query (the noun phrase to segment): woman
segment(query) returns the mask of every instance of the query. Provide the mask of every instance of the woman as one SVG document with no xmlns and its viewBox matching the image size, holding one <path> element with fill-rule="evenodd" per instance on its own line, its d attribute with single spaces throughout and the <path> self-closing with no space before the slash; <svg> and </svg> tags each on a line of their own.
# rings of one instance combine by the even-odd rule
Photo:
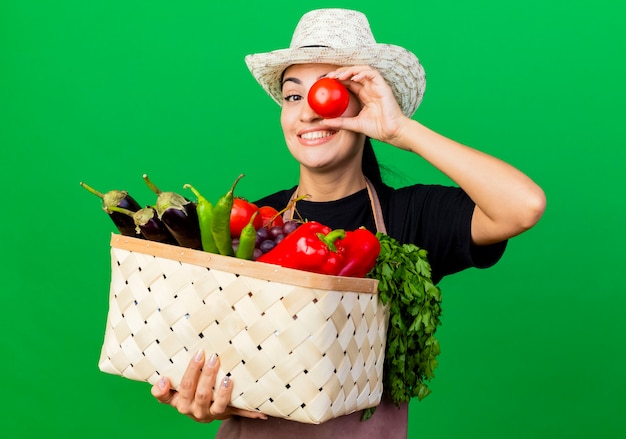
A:
<svg viewBox="0 0 626 439">
<path fill-rule="evenodd" d="M 297 194 L 308 194 L 309 198 L 297 204 L 301 217 L 321 222 L 333 228 L 355 229 L 363 225 L 373 231 L 385 227 L 386 233 L 403 243 L 413 243 L 427 250 L 434 280 L 470 267 L 489 267 L 499 260 L 509 239 L 532 227 L 540 219 L 545 207 L 544 192 L 524 174 L 504 162 L 435 133 L 411 118 L 423 96 L 425 84 L 423 69 L 415 55 L 397 46 L 376 43 L 365 16 L 359 12 L 339 9 L 324 9 L 306 13 L 297 26 L 289 49 L 247 56 L 246 60 L 252 74 L 273 99 L 281 105 L 281 123 L 288 149 L 301 165 L 298 186 L 266 197 L 256 203 L 282 208 Z M 169 404 L 199 422 L 223 420 L 217 438 L 338 437 L 370 437 L 403 438 L 407 436 L 408 404 L 397 407 L 385 397 L 370 420 L 361 423 L 360 413 L 343 416 L 319 425 L 302 424 L 229 407 L 232 383 L 215 375 L 220 361 L 215 355 L 200 352 L 190 363 L 178 393 L 171 390 L 166 378 L 153 387 L 152 393 L 160 402 Z M 383 183 L 370 138 L 421 156 L 455 182 L 459 187 L 416 185 L 395 190 Z M 314 112 L 307 103 L 307 92 L 316 80 L 325 76 L 341 80 L 351 92 L 350 104 L 342 116 L 334 119 L 324 119 Z M 217 398 L 211 402 L 213 385 L 220 387 Z"/>
</svg>

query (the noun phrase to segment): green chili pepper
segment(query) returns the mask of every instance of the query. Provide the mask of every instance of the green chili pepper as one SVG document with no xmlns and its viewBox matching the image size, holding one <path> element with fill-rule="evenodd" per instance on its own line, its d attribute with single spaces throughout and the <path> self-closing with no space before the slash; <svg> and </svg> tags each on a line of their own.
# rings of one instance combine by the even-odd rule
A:
<svg viewBox="0 0 626 439">
<path fill-rule="evenodd" d="M 212 232 L 213 207 L 212 203 L 203 196 L 190 184 L 186 184 L 182 187 L 190 190 L 197 196 L 197 207 L 196 207 L 200 230 L 202 249 L 205 251 L 218 254 L 219 252 L 214 239 Z"/>
<path fill-rule="evenodd" d="M 235 255 L 237 258 L 251 260 L 253 259 L 254 251 L 256 244 L 256 229 L 254 226 L 254 222 L 255 218 L 258 214 L 258 211 L 252 215 L 249 222 L 242 230 L 239 240 L 239 244 Z"/>
<path fill-rule="evenodd" d="M 232 247 L 232 240 L 230 230 L 230 217 L 233 204 L 234 194 L 235 187 L 244 174 L 240 174 L 234 182 L 230 190 L 220 198 L 213 208 L 213 216 L 211 225 L 211 229 L 215 243 L 221 255 L 234 256 L 234 251 Z"/>
</svg>

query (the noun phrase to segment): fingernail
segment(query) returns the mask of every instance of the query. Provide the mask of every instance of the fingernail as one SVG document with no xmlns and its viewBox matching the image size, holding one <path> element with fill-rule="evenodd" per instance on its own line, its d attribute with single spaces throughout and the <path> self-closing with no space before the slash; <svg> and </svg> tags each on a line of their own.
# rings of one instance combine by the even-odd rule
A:
<svg viewBox="0 0 626 439">
<path fill-rule="evenodd" d="M 227 388 L 230 382 L 230 378 L 227 376 L 225 376 L 222 382 L 222 386 L 223 388 Z"/>
<path fill-rule="evenodd" d="M 194 358 L 195 361 L 198 362 L 202 361 L 203 357 L 203 351 L 201 348 L 196 354 Z"/>
<path fill-rule="evenodd" d="M 164 389 L 166 386 L 166 378 L 164 377 L 162 377 L 158 382 L 157 384 L 159 388 Z"/>
<path fill-rule="evenodd" d="M 216 364 L 217 360 L 217 356 L 214 352 L 210 357 L 208 362 L 208 366 L 212 367 L 213 366 Z"/>
</svg>

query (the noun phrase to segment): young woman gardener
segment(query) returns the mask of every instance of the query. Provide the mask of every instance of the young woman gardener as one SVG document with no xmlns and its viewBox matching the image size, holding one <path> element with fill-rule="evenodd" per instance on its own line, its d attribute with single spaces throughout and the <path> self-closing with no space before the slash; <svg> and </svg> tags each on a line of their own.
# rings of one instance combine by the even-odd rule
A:
<svg viewBox="0 0 626 439">
<path fill-rule="evenodd" d="M 509 239 L 532 227 L 541 217 L 545 207 L 544 192 L 523 173 L 500 160 L 438 134 L 411 118 L 422 99 L 425 83 L 424 71 L 415 55 L 398 46 L 376 43 L 365 15 L 355 11 L 336 9 L 314 10 L 304 15 L 297 26 L 289 49 L 247 56 L 246 62 L 256 80 L 281 107 L 281 123 L 288 149 L 301 165 L 298 186 L 258 199 L 259 205 L 271 205 L 282 210 L 296 194 L 308 194 L 309 198 L 298 202 L 298 212 L 305 218 L 318 221 L 333 228 L 355 229 L 363 225 L 374 232 L 384 227 L 387 234 L 403 243 L 413 243 L 427 250 L 434 281 L 470 267 L 488 268 L 499 260 Z M 407 438 L 408 404 L 397 407 L 385 397 L 370 420 L 362 423 L 360 412 L 340 417 L 318 425 L 305 424 L 229 407 L 232 385 L 227 378 L 216 376 L 220 361 L 215 354 L 200 352 L 190 363 L 178 392 L 172 391 L 166 377 L 153 387 L 152 392 L 158 401 L 168 404 L 199 422 L 222 421 L 217 438 L 277 438 L 282 437 L 317 438 L 329 437 L 380 438 Z M 458 186 L 416 185 L 397 189 L 383 183 L 370 138 L 422 157 L 450 178 Z M 339 79 L 351 92 L 350 104 L 341 117 L 326 120 L 314 112 L 307 102 L 308 89 L 323 76 Z M 219 387 L 218 397 L 212 401 L 213 386 Z"/>
</svg>

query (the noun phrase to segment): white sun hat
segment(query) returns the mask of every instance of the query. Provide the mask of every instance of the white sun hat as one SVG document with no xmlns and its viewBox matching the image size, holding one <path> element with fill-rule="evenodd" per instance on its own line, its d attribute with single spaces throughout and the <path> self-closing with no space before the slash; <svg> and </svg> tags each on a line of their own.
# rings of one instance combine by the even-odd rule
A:
<svg viewBox="0 0 626 439">
<path fill-rule="evenodd" d="M 365 15 L 358 11 L 332 8 L 313 10 L 302 16 L 295 29 L 289 48 L 245 56 L 245 61 L 252 74 L 262 87 L 278 104 L 282 106 L 282 90 L 281 77 L 286 68 L 294 64 L 320 63 L 344 66 L 355 65 L 368 65 L 377 69 L 390 86 L 396 99 L 405 115 L 412 116 L 422 100 L 425 88 L 425 75 L 424 70 L 417 57 L 406 49 L 395 45 L 376 43 L 368 21 Z"/>
</svg>

